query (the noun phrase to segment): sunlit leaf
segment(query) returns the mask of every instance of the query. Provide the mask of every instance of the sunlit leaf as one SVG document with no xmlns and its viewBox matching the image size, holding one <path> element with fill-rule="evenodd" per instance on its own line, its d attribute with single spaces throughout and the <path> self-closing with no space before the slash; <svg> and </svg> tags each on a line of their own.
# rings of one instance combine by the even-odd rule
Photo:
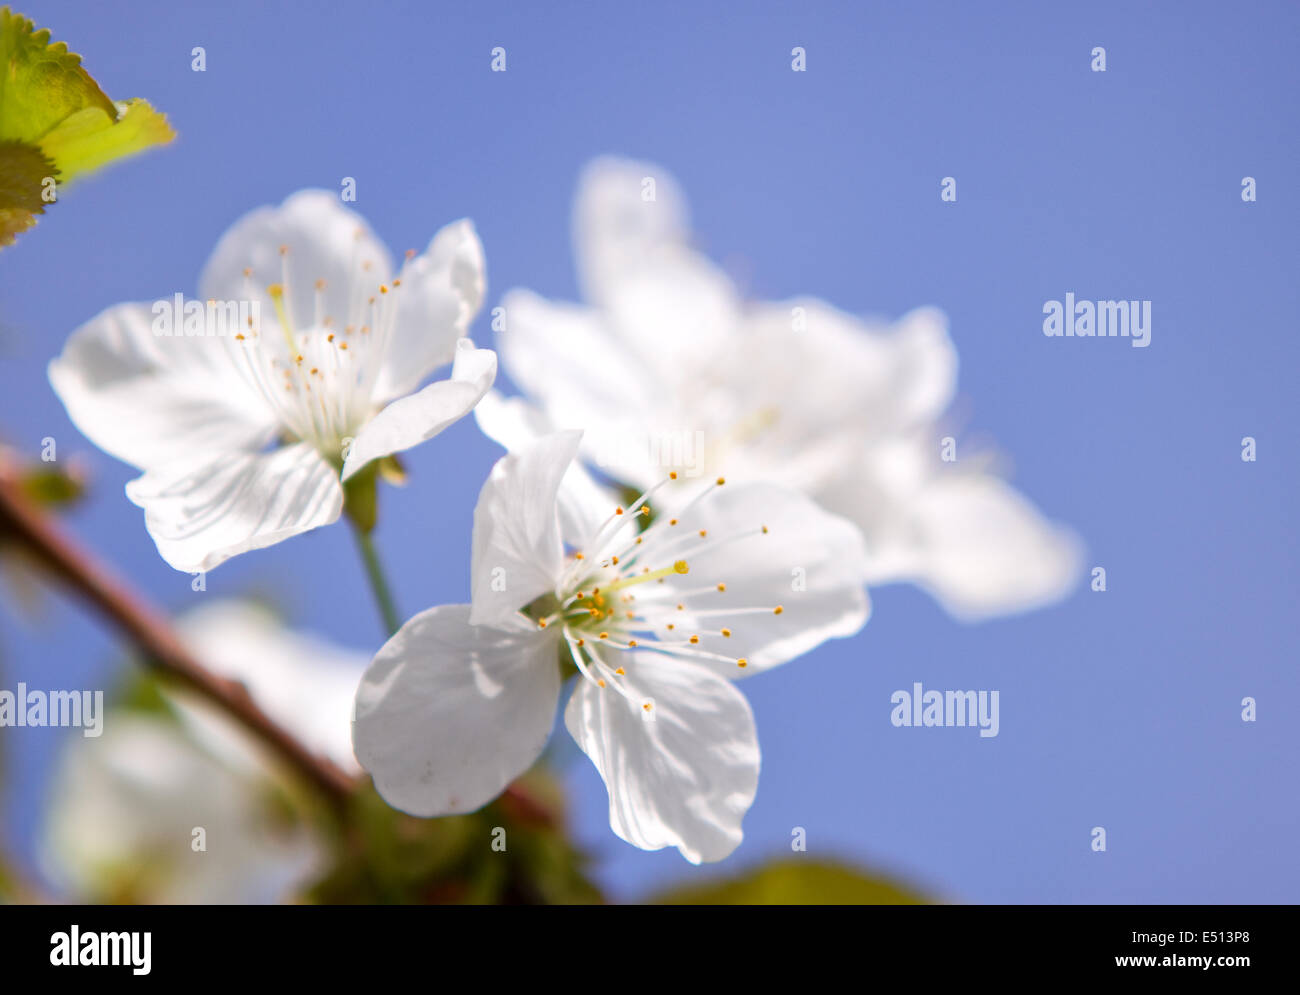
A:
<svg viewBox="0 0 1300 995">
<path fill-rule="evenodd" d="M 115 106 L 81 65 L 81 56 L 70 52 L 64 42 L 51 43 L 49 29 L 36 30 L 32 21 L 6 7 L 0 10 L 0 63 L 5 69 L 0 75 L 0 140 L 35 143 L 72 114 L 86 107 L 96 107 L 116 118 Z"/>
<path fill-rule="evenodd" d="M 788 858 L 751 869 L 737 876 L 674 889 L 649 899 L 654 904 L 721 905 L 926 904 L 932 900 L 897 883 L 839 863 L 798 858 Z"/>
<path fill-rule="evenodd" d="M 168 143 L 174 136 L 165 116 L 152 108 L 146 101 L 138 99 L 117 104 L 117 115 L 115 119 L 97 107 L 89 107 L 73 113 L 40 141 L 40 148 L 57 166 L 60 182 L 68 182 L 97 169 L 117 159 L 132 155 L 154 145 Z"/>
<path fill-rule="evenodd" d="M 38 214 L 57 198 L 55 183 L 62 185 L 112 162 L 169 141 L 175 136 L 164 117 L 143 100 L 113 102 L 81 65 L 81 56 L 70 52 L 64 42 L 51 42 L 49 29 L 36 30 L 32 20 L 0 7 L 0 246 L 11 244 L 17 235 L 33 225 Z"/>
</svg>

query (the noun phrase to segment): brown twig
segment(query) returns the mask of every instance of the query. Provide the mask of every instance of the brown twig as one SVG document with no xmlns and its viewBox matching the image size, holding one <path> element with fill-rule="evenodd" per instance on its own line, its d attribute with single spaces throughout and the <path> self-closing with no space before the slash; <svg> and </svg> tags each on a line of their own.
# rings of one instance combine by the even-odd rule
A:
<svg viewBox="0 0 1300 995">
<path fill-rule="evenodd" d="M 223 678 L 206 669 L 179 640 L 165 616 L 147 603 L 75 541 L 57 523 L 23 493 L 14 466 L 0 454 L 0 535 L 17 541 L 54 576 L 103 615 L 143 653 L 146 662 L 153 670 L 187 687 L 217 705 L 302 774 L 336 806 L 344 805 L 353 788 L 353 780 L 329 760 L 313 753 L 257 706 L 242 683 Z"/>
</svg>

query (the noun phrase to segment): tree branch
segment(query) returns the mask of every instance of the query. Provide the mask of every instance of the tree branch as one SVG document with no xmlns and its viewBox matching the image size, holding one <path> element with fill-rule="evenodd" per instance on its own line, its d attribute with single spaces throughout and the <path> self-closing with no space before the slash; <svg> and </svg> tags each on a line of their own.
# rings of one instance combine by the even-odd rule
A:
<svg viewBox="0 0 1300 995">
<path fill-rule="evenodd" d="M 165 616 L 143 600 L 105 566 L 99 563 L 22 491 L 16 467 L 0 453 L 0 535 L 19 542 L 51 574 L 96 609 L 141 651 L 148 666 L 159 674 L 176 681 L 218 706 L 299 772 L 333 804 L 342 807 L 354 787 L 352 778 L 330 761 L 311 752 L 290 733 L 261 710 L 242 683 L 217 676 L 200 663 L 180 641 Z"/>
</svg>

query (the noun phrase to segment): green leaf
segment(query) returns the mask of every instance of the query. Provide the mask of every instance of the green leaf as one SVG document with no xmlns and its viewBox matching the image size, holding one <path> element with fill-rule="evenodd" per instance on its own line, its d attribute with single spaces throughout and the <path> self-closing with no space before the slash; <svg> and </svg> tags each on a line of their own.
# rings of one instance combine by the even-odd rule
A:
<svg viewBox="0 0 1300 995">
<path fill-rule="evenodd" d="M 113 103 L 81 66 L 81 56 L 69 52 L 64 42 L 51 43 L 49 29 L 36 30 L 32 21 L 5 8 L 0 9 L 0 106 L 0 140 L 35 143 L 70 115 L 84 108 L 96 107 L 114 119 L 118 115 Z"/>
<path fill-rule="evenodd" d="M 863 905 L 929 904 L 931 900 L 897 883 L 836 862 L 794 857 L 772 862 L 733 877 L 674 889 L 649 899 L 651 904 L 711 905 Z"/>
<path fill-rule="evenodd" d="M 19 485 L 24 493 L 39 505 L 50 507 L 65 507 L 79 501 L 84 495 L 86 490 L 84 477 L 75 467 L 67 470 L 48 464 L 36 464 L 23 470 L 19 479 Z"/>
<path fill-rule="evenodd" d="M 165 117 L 143 100 L 113 102 L 81 65 L 81 56 L 70 52 L 64 42 L 51 42 L 49 29 L 36 30 L 32 20 L 0 7 L 0 246 L 11 244 L 17 235 L 32 226 L 55 190 L 49 180 L 64 184 L 118 160 L 172 140 L 175 136 Z"/>
<path fill-rule="evenodd" d="M 146 101 L 137 99 L 117 104 L 113 118 L 98 107 L 88 107 L 73 113 L 40 141 L 40 148 L 56 164 L 60 182 L 66 183 L 121 158 L 135 154 L 154 145 L 169 143 L 174 136 L 165 116 L 153 109 Z"/>
<path fill-rule="evenodd" d="M 56 172 L 53 163 L 36 147 L 15 142 L 2 142 L 0 146 L 0 246 L 11 244 L 16 236 L 35 224 L 35 215 L 44 213 L 44 180 Z"/>
</svg>

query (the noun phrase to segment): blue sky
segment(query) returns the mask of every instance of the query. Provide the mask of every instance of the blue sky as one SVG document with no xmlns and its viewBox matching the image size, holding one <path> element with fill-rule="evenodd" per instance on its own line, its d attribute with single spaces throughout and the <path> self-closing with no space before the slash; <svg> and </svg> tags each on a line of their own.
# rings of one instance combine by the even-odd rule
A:
<svg viewBox="0 0 1300 995">
<path fill-rule="evenodd" d="M 47 385 L 43 368 L 73 329 L 109 304 L 192 291 L 215 240 L 241 213 L 299 189 L 357 178 L 359 208 L 394 249 L 423 245 L 445 221 L 472 216 L 487 250 L 490 304 L 514 285 L 575 299 L 568 219 L 578 169 L 606 151 L 661 162 L 686 188 L 701 244 L 759 299 L 813 293 L 849 311 L 895 316 L 924 303 L 945 309 L 961 359 L 959 418 L 966 439 L 995 440 L 1019 488 L 1082 536 L 1109 583 L 1044 611 L 974 626 L 956 623 L 912 588 L 882 588 L 865 631 L 746 684 L 759 724 L 765 767 L 742 847 L 720 871 L 788 852 L 792 826 L 805 827 L 811 855 L 852 857 L 957 900 L 1011 902 L 1282 902 L 1299 898 L 1297 767 L 1296 400 L 1300 15 L 1295 4 L 1091 3 L 1069 12 L 1059 4 L 557 4 L 29 3 L 18 7 L 70 43 L 113 97 L 145 96 L 169 114 L 181 136 L 174 145 L 83 184 L 0 258 L 0 437 L 34 456 L 46 435 L 93 473 L 94 493 L 69 524 L 159 602 L 179 611 L 198 598 L 276 589 L 297 624 L 366 650 L 382 636 L 347 530 L 339 526 L 236 559 L 211 575 L 203 596 L 162 562 L 121 487 L 133 473 L 80 438 Z M 406 613 L 467 597 L 473 500 L 499 450 L 469 420 L 410 454 L 411 487 L 385 493 L 379 541 Z M 112 682 L 113 641 L 73 606 L 55 601 L 41 623 L 0 612 L 3 686 L 100 687 Z M 610 835 L 597 774 L 579 757 L 568 773 L 577 833 L 596 855 L 599 878 L 625 898 L 702 874 L 672 852 L 640 853 Z M 0 827 L 29 857 L 59 731 L 9 730 L 0 742 L 7 771 Z M 969 729 L 894 729 L 890 693 L 920 680 L 928 687 L 1000 689 L 1001 735 L 981 740 Z M 1042 336 L 1042 304 L 1072 291 L 1080 298 L 1152 300 L 1152 344 Z M 488 71 L 493 46 L 507 49 L 508 72 Z M 1089 831 L 1107 827 L 1108 852 L 1091 852 Z M 958 202 L 940 202 L 943 176 L 957 178 Z M 1260 720 L 1242 723 L 1240 700 L 1256 697 Z M 1258 439 L 1258 462 L 1239 459 L 1245 435 Z M 1258 202 L 1242 203 L 1242 177 L 1256 177 Z M 1093 47 L 1106 47 L 1107 72 L 1089 70 Z M 192 47 L 206 48 L 207 72 L 190 71 Z M 807 72 L 790 71 L 792 47 L 806 48 Z"/>
</svg>

